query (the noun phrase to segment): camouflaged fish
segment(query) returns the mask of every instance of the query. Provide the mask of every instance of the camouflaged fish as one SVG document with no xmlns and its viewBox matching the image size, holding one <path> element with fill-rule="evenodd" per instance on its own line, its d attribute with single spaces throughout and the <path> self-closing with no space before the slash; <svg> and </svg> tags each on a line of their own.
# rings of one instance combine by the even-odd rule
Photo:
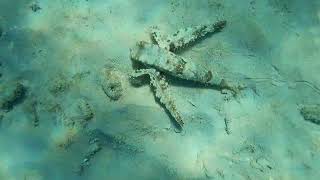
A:
<svg viewBox="0 0 320 180">
<path fill-rule="evenodd" d="M 136 46 L 130 49 L 130 56 L 133 61 L 144 65 L 145 69 L 141 69 L 134 72 L 131 76 L 133 79 L 143 75 L 147 75 L 151 78 L 150 85 L 153 87 L 155 95 L 175 119 L 176 122 L 181 128 L 184 124 L 183 119 L 177 109 L 174 101 L 170 95 L 170 92 L 168 88 L 168 83 L 166 82 L 164 77 L 160 77 L 160 72 L 164 75 L 170 75 L 182 79 L 197 82 L 203 84 L 217 86 L 237 92 L 238 86 L 225 81 L 226 80 L 214 71 L 194 62 L 187 58 L 177 55 L 175 52 L 188 46 L 200 39 L 212 33 L 220 32 L 226 25 L 226 21 L 220 21 L 214 24 L 202 25 L 181 29 L 172 35 L 166 36 L 161 34 L 158 28 L 154 27 L 152 29 L 150 35 L 154 43 L 143 42 L 143 41 L 137 43 Z"/>
</svg>

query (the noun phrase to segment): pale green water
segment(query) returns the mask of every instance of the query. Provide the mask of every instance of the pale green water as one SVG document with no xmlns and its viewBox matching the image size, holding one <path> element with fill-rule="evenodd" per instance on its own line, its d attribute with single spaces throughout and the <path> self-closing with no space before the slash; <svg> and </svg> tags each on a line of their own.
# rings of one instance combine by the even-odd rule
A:
<svg viewBox="0 0 320 180">
<path fill-rule="evenodd" d="M 0 163 L 0 180 L 128 179 L 317 179 L 320 175 L 320 109 L 312 108 L 313 121 L 302 116 L 300 109 L 306 105 L 315 106 L 320 103 L 320 1 L 278 0 L 125 0 L 58 0 L 54 1 L 0 0 Z M 157 26 L 165 34 L 171 34 L 182 28 L 226 20 L 228 25 L 220 32 L 205 38 L 176 55 L 188 58 L 227 79 L 233 80 L 245 76 L 245 83 L 250 85 L 234 96 L 229 92 L 178 79 L 164 73 L 168 80 L 171 95 L 184 122 L 182 133 L 178 130 L 169 114 L 156 98 L 147 82 L 141 86 L 133 86 L 129 81 L 129 76 L 133 69 L 129 51 L 138 41 L 150 41 L 148 33 L 151 26 Z M 120 83 L 112 86 L 105 86 L 110 81 Z M 108 88 L 114 91 L 108 93 Z"/>
</svg>

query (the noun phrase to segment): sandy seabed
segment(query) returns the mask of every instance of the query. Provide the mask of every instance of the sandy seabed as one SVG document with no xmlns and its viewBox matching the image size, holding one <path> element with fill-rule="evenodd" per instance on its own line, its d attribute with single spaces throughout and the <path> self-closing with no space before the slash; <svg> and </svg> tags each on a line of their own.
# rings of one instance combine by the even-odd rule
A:
<svg viewBox="0 0 320 180">
<path fill-rule="evenodd" d="M 0 134 L 0 179 L 6 180 L 121 179 L 226 179 L 317 179 L 320 175 L 320 106 L 320 61 L 320 0 L 314 0 L 172 0 L 37 0 L 0 0 L 0 7 Z M 183 131 L 178 131 L 170 115 L 155 97 L 148 83 L 138 86 L 132 85 L 128 78 L 133 69 L 128 51 L 139 41 L 150 41 L 149 33 L 150 27 L 156 26 L 165 34 L 171 34 L 182 28 L 220 21 L 226 19 L 227 25 L 221 32 L 205 38 L 182 52 L 178 56 L 189 58 L 228 79 L 244 77 L 250 86 L 234 96 L 230 92 L 168 77 L 171 94 L 184 121 Z M 307 112 L 302 111 L 303 107 L 315 107 Z"/>
</svg>

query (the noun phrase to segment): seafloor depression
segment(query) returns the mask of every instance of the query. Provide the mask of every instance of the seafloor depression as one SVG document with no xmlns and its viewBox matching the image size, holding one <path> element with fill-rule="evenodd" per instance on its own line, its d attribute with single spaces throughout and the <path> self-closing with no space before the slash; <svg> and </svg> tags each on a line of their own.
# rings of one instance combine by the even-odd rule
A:
<svg viewBox="0 0 320 180">
<path fill-rule="evenodd" d="M 258 179 L 317 179 L 320 175 L 320 0 L 110 0 L 0 0 L 0 180 L 55 180 L 116 179 Z"/>
</svg>

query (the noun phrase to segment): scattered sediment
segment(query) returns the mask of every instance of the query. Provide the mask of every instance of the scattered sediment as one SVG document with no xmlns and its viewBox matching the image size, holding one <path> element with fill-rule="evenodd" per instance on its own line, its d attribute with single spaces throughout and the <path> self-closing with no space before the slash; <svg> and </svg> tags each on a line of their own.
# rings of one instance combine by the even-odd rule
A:
<svg viewBox="0 0 320 180">
<path fill-rule="evenodd" d="M 70 107 L 65 109 L 61 108 L 59 108 L 58 112 L 57 129 L 57 133 L 53 135 L 53 141 L 56 147 L 58 147 L 62 149 L 67 149 L 75 140 L 78 135 L 81 134 L 85 131 L 88 124 L 94 117 L 93 107 L 90 105 L 88 101 L 84 99 L 81 99 L 76 102 Z"/>
<path fill-rule="evenodd" d="M 29 6 L 32 11 L 35 12 L 36 12 L 42 9 L 38 3 L 36 2 L 33 3 Z"/>
<path fill-rule="evenodd" d="M 37 100 L 31 98 L 31 99 L 26 102 L 25 105 L 25 109 L 27 113 L 31 115 L 32 124 L 34 127 L 38 127 L 40 122 L 39 118 L 38 109 L 37 111 L 38 104 Z"/>
<path fill-rule="evenodd" d="M 231 130 L 230 125 L 231 119 L 227 117 L 224 118 L 225 128 L 225 133 L 226 131 L 227 135 L 230 135 L 231 134 Z"/>
<path fill-rule="evenodd" d="M 8 111 L 12 110 L 15 105 L 19 104 L 25 99 L 27 92 L 27 91 L 26 87 L 22 84 L 18 82 L 18 83 L 15 84 L 15 87 L 12 92 L 10 92 L 8 96 L 3 99 L 0 105 L 1 105 L 1 109 Z"/>
<path fill-rule="evenodd" d="M 102 148 L 100 141 L 98 138 L 94 138 L 96 139 L 90 140 L 89 145 L 89 147 L 85 155 L 84 154 L 84 158 L 80 164 L 77 170 L 75 171 L 80 175 L 82 175 L 84 172 L 85 168 L 86 168 L 91 165 L 91 159 L 95 158 L 94 157 Z"/>
<path fill-rule="evenodd" d="M 120 98 L 123 94 L 123 85 L 121 81 L 121 77 L 120 72 L 115 70 L 112 68 L 106 68 L 103 73 L 102 76 L 101 85 L 102 89 L 107 96 L 108 97 L 112 100 L 115 101 L 120 99 Z"/>
<path fill-rule="evenodd" d="M 65 93 L 73 87 L 80 83 L 83 80 L 88 76 L 90 75 L 90 71 L 84 71 L 75 74 L 70 78 L 63 74 L 59 74 L 54 78 L 53 79 L 48 86 L 48 89 L 51 94 L 55 96 L 58 96 L 64 93 Z"/>
<path fill-rule="evenodd" d="M 3 34 L 3 28 L 1 26 L 0 24 L 0 40 Z"/>
<path fill-rule="evenodd" d="M 143 152 L 143 150 L 137 147 L 127 143 L 127 142 L 124 138 L 120 136 L 116 136 L 108 133 L 106 133 L 99 129 L 93 129 L 88 132 L 88 134 L 91 140 L 89 141 L 95 141 L 95 139 L 98 139 L 99 142 L 102 147 L 110 148 L 116 150 L 120 152 L 125 152 L 131 154 L 135 154 Z"/>
<path fill-rule="evenodd" d="M 89 137 L 89 146 L 87 152 L 86 152 L 82 161 L 75 171 L 78 175 L 82 175 L 85 171 L 85 169 L 89 167 L 91 164 L 92 159 L 96 156 L 98 152 L 105 148 L 110 149 L 112 149 L 118 152 L 121 152 L 128 153 L 131 155 L 135 155 L 135 154 L 143 152 L 142 150 L 138 148 L 127 143 L 126 142 L 123 138 L 107 133 L 106 133 L 99 129 L 93 129 L 86 132 Z"/>
<path fill-rule="evenodd" d="M 57 75 L 52 81 L 52 83 L 50 83 L 49 90 L 51 93 L 52 94 L 56 96 L 61 94 L 62 93 L 63 93 L 70 88 L 70 81 L 65 76 L 60 74 L 61 75 Z"/>
<path fill-rule="evenodd" d="M 303 116 L 304 120 L 311 122 L 315 124 L 320 125 L 320 105 L 318 104 L 316 105 L 303 105 L 301 109 L 300 110 L 301 115 Z"/>
</svg>

